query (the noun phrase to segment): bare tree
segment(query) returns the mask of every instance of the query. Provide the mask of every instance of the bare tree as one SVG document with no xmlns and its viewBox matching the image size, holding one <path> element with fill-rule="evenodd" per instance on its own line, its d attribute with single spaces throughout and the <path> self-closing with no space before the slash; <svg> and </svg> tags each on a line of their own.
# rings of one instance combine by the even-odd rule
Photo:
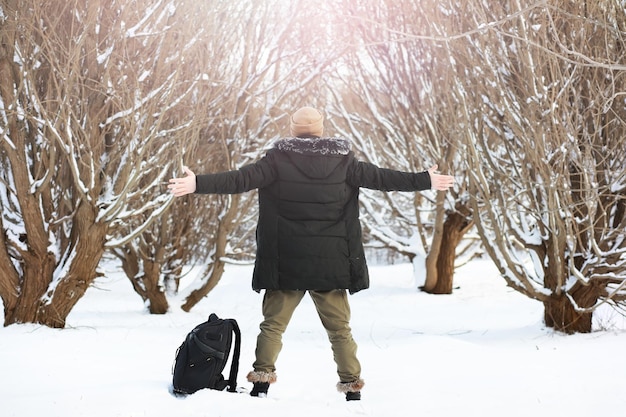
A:
<svg viewBox="0 0 626 417">
<path fill-rule="evenodd" d="M 166 193 L 165 180 L 181 173 L 183 164 L 194 164 L 186 159 L 199 152 L 215 165 L 224 165 L 224 145 L 217 139 L 223 119 L 222 111 L 230 99 L 232 79 L 227 65 L 240 41 L 237 32 L 230 29 L 236 24 L 236 13 L 242 6 L 238 3 L 224 1 L 206 2 L 189 2 L 177 3 L 175 19 L 185 25 L 177 29 L 186 39 L 190 39 L 195 46 L 193 55 L 185 57 L 184 61 L 177 59 L 175 50 L 165 50 L 176 63 L 184 76 L 195 80 L 189 93 L 177 99 L 177 111 L 170 112 L 168 119 L 170 124 L 183 127 L 171 130 L 166 139 L 170 145 L 160 157 L 173 163 L 161 187 L 155 187 L 142 195 L 143 201 L 158 200 Z M 121 261 L 122 267 L 137 293 L 141 296 L 151 313 L 162 314 L 167 312 L 170 306 L 168 295 L 173 296 L 177 294 L 184 267 L 206 257 L 208 249 L 213 245 L 216 223 L 220 210 L 219 205 L 184 199 L 166 209 L 160 217 L 133 239 L 125 239 L 122 245 L 112 243 L 109 247 L 112 253 Z M 119 237 L 125 237 L 140 223 L 145 222 L 150 213 L 146 213 L 118 230 Z M 157 161 L 145 161 L 149 163 L 160 163 Z"/>
<path fill-rule="evenodd" d="M 221 86 L 218 97 L 220 101 L 206 107 L 208 125 L 197 132 L 196 146 L 185 148 L 184 159 L 194 171 L 215 172 L 235 169 L 260 157 L 265 148 L 287 131 L 289 113 L 295 105 L 315 95 L 320 78 L 330 66 L 338 51 L 319 41 L 328 10 L 304 7 L 302 1 L 290 2 L 289 7 L 283 7 L 285 2 L 249 0 L 244 2 L 218 1 L 205 4 L 207 8 L 218 15 L 221 23 L 197 36 L 210 46 L 211 60 L 203 72 L 206 79 Z M 181 265 L 191 262 L 206 265 L 193 282 L 180 290 L 175 299 L 187 312 L 219 283 L 226 264 L 234 261 L 245 252 L 244 259 L 251 260 L 254 231 L 256 194 L 250 193 L 244 195 L 189 197 L 174 205 L 171 212 L 149 231 L 151 238 L 142 237 L 118 254 L 124 259 L 134 259 L 128 272 L 135 277 L 133 281 L 147 281 L 152 283 L 135 287 L 142 292 L 147 288 L 158 288 L 161 294 L 154 294 L 155 299 L 161 300 L 166 287 L 163 276 L 158 277 L 157 272 L 169 274 Z M 168 237 L 177 236 L 176 251 L 163 249 L 169 246 Z M 160 262 L 170 264 L 163 269 L 153 263 L 158 253 L 164 253 Z M 154 273 L 149 281 L 141 264 L 153 267 Z M 150 301 L 151 312 L 164 312 L 164 303 L 154 310 Z M 171 232 L 161 233 L 165 228 Z M 198 95 L 204 94 L 200 88 Z"/>
<path fill-rule="evenodd" d="M 459 87 L 455 92 L 464 106 L 468 130 L 465 136 L 472 193 L 472 204 L 484 245 L 510 287 L 544 303 L 546 325 L 570 333 L 592 331 L 592 312 L 603 303 L 623 308 L 626 297 L 626 241 L 626 156 L 623 139 L 626 129 L 623 93 L 626 89 L 624 76 L 626 14 L 623 7 L 613 1 L 581 2 L 556 1 L 537 4 L 518 2 L 504 6 L 492 4 L 488 9 L 475 1 L 468 5 L 476 20 L 483 23 L 484 31 L 466 37 L 455 49 Z"/>
<path fill-rule="evenodd" d="M 3 233 L 0 239 L 0 292 L 5 310 L 5 323 L 35 322 L 54 327 L 63 327 L 68 314 L 97 275 L 97 267 L 106 246 L 120 246 L 144 230 L 169 206 L 171 199 L 166 193 L 155 199 L 143 199 L 144 194 L 160 188 L 175 160 L 169 152 L 171 136 L 183 135 L 191 118 L 170 116 L 191 93 L 199 78 L 178 63 L 194 59 L 196 44 L 183 19 L 176 19 L 177 3 L 172 1 L 154 1 L 122 2 L 114 0 L 89 2 L 88 7 L 77 7 L 77 3 L 11 0 L 2 4 L 0 36 L 0 158 L 0 194 Z M 129 224 L 137 225 L 121 236 L 115 232 Z"/>
<path fill-rule="evenodd" d="M 350 26 L 352 53 L 344 57 L 345 70 L 339 74 L 340 82 L 330 86 L 336 91 L 335 100 L 336 130 L 353 138 L 358 150 L 363 157 L 376 164 L 411 171 L 423 171 L 436 162 L 442 170 L 455 174 L 462 186 L 463 173 L 458 152 L 459 126 L 457 122 L 455 102 L 445 94 L 454 86 L 454 77 L 447 64 L 448 54 L 444 43 L 412 38 L 417 34 L 441 31 L 437 2 L 387 2 L 356 4 L 346 9 L 347 22 Z M 459 243 L 473 224 L 466 190 L 461 186 L 449 194 L 441 193 L 412 194 L 398 193 L 383 194 L 363 190 L 364 225 L 370 237 L 382 243 L 388 249 L 404 254 L 414 261 L 416 275 L 426 267 L 426 274 L 423 290 L 432 293 L 452 293 L 454 268 Z"/>
</svg>

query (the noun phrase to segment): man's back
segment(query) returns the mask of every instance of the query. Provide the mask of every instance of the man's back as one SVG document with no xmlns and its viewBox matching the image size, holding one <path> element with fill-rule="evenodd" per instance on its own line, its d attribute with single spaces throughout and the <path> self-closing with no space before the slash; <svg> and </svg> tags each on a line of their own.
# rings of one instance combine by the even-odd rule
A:
<svg viewBox="0 0 626 417">
<path fill-rule="evenodd" d="M 360 227 L 358 223 L 358 189 L 349 185 L 346 180 L 349 167 L 354 160 L 349 141 L 339 138 L 290 138 L 278 142 L 275 148 L 269 151 L 267 157 L 275 171 L 275 179 L 270 185 L 259 190 L 259 222 L 257 232 L 258 248 L 257 252 L 258 288 L 330 290 L 351 288 L 350 257 L 362 258 Z M 266 278 L 270 269 L 279 272 L 270 283 Z M 351 246 L 351 241 L 360 242 Z M 260 272 L 267 267 L 267 272 Z"/>
</svg>

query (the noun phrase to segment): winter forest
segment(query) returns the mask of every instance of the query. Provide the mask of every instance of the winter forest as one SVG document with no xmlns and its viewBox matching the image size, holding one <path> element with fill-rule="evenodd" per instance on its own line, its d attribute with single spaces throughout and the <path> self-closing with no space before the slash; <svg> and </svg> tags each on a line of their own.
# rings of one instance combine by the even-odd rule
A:
<svg viewBox="0 0 626 417">
<path fill-rule="evenodd" d="M 509 287 L 543 305 L 545 326 L 568 334 L 590 332 L 594 310 L 607 305 L 623 312 L 626 302 L 626 4 L 620 0 L 579 1 L 575 0 L 446 0 L 378 1 L 332 0 L 312 3 L 299 0 L 78 0 L 64 1 L 0 0 L 0 223 L 0 291 L 4 312 L 4 326 L 29 322 L 62 329 L 69 313 L 102 272 L 101 262 L 115 258 L 150 314 L 166 314 L 173 304 L 188 312 L 218 285 L 227 264 L 250 264 L 254 256 L 256 193 L 175 200 L 167 191 L 167 179 L 182 174 L 183 164 L 200 173 L 232 170 L 258 159 L 273 142 L 288 134 L 289 113 L 305 104 L 323 109 L 329 134 L 351 138 L 356 156 L 375 165 L 406 171 L 423 171 L 434 164 L 457 179 L 451 193 L 384 193 L 361 190 L 361 220 L 371 260 L 412 262 L 421 291 L 431 294 L 453 293 L 455 268 L 478 257 L 491 260 Z M 190 286 L 179 287 L 186 266 L 202 266 L 202 272 Z"/>
</svg>

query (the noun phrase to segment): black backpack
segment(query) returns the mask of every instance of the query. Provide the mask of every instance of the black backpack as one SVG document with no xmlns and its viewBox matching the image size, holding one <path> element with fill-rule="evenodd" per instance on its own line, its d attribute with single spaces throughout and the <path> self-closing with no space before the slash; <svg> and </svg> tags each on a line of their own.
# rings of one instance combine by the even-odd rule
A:
<svg viewBox="0 0 626 417">
<path fill-rule="evenodd" d="M 207 321 L 195 327 L 188 335 L 176 352 L 173 370 L 173 391 L 175 395 L 191 394 L 201 389 L 206 388 L 218 390 L 224 390 L 227 386 L 229 392 L 236 392 L 241 340 L 241 335 L 236 319 L 220 319 L 217 315 L 212 313 Z M 235 345 L 231 363 L 229 379 L 225 380 L 222 374 L 229 356 L 233 339 L 233 333 L 235 337 Z"/>
</svg>

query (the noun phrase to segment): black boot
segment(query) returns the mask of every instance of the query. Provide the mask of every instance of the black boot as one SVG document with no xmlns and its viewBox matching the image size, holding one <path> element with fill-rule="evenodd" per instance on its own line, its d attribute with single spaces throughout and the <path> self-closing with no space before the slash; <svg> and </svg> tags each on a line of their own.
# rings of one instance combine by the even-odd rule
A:
<svg viewBox="0 0 626 417">
<path fill-rule="evenodd" d="M 251 396 L 260 397 L 267 397 L 267 393 L 269 388 L 270 383 L 268 382 L 254 382 L 252 391 L 250 393 Z"/>
<path fill-rule="evenodd" d="M 337 388 L 339 392 L 344 393 L 347 401 L 361 400 L 361 390 L 364 386 L 365 382 L 360 378 L 354 380 L 349 382 L 341 382 L 337 383 Z"/>
<path fill-rule="evenodd" d="M 361 395 L 360 391 L 353 392 L 349 391 L 350 392 L 346 392 L 346 400 L 349 401 L 359 400 L 361 399 Z"/>
</svg>

